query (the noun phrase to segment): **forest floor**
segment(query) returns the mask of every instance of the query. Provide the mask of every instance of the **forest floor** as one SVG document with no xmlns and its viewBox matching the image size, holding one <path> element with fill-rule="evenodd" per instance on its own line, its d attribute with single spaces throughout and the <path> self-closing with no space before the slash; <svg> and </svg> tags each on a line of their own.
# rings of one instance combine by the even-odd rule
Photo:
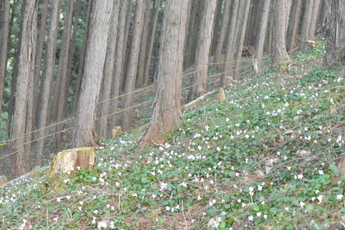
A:
<svg viewBox="0 0 345 230">
<path fill-rule="evenodd" d="M 101 146 L 97 151 L 97 165 L 92 172 L 83 169 L 70 172 L 69 179 L 64 180 L 60 191 L 52 190 L 46 178 L 48 167 L 35 169 L 30 175 L 14 180 L 0 189 L 0 223 L 1 229 L 47 229 L 100 229 L 105 225 L 109 229 L 345 229 L 345 180 L 339 164 L 345 153 L 345 105 L 345 66 L 324 67 L 320 65 L 325 46 L 320 45 L 310 50 L 293 55 L 293 62 L 284 72 L 272 67 L 264 73 L 242 80 L 225 89 L 226 101 L 219 102 L 217 91 L 189 107 L 184 108 L 183 115 L 179 129 L 167 136 L 163 144 L 137 145 L 145 129 L 120 134 L 117 138 L 100 141 Z"/>
</svg>

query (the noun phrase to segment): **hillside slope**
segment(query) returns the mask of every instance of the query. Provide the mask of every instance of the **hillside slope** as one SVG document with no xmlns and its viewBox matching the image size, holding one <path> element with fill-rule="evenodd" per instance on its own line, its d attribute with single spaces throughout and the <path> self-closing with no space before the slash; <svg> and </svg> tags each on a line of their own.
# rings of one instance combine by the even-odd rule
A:
<svg viewBox="0 0 345 230">
<path fill-rule="evenodd" d="M 329 229 L 341 228 L 341 222 L 345 222 L 344 193 L 344 179 L 340 177 L 338 166 L 344 151 L 345 93 L 344 82 L 345 67 L 324 68 L 318 64 L 324 50 L 322 46 L 294 56 L 295 64 L 289 66 L 286 72 L 279 74 L 275 68 L 265 73 L 239 82 L 225 90 L 226 100 L 220 103 L 216 92 L 205 99 L 186 109 L 179 130 L 167 136 L 165 144 L 151 144 L 143 147 L 137 144 L 144 130 L 123 134 L 116 139 L 104 140 L 98 152 L 96 171 L 76 170 L 71 172 L 72 177 L 63 181 L 62 190 L 54 193 L 45 178 L 47 169 L 36 169 L 32 176 L 12 182 L 0 190 L 0 224 L 2 229 L 28 229 L 29 225 L 37 229 L 99 229 L 106 226 L 110 229 Z"/>
</svg>

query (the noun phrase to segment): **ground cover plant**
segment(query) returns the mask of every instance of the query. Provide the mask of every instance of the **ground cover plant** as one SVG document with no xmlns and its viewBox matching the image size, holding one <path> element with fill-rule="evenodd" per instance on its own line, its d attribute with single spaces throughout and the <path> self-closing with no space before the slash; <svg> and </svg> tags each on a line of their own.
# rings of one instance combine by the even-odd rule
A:
<svg viewBox="0 0 345 230">
<path fill-rule="evenodd" d="M 319 63 L 325 49 L 322 44 L 294 57 L 294 63 L 283 73 L 276 69 L 271 69 L 265 73 L 235 83 L 225 90 L 226 100 L 219 103 L 217 91 L 193 106 L 185 108 L 180 128 L 167 136 L 164 143 L 155 143 L 142 146 L 138 144 L 144 130 L 122 134 L 116 139 L 100 140 L 95 170 L 91 172 L 84 169 L 71 169 L 70 175 L 63 180 L 59 190 L 52 190 L 46 178 L 47 168 L 36 168 L 32 175 L 15 181 L 0 189 L 0 224 L 2 229 L 28 229 L 30 225 L 35 229 L 218 229 L 330 229 L 341 228 L 345 216 L 344 197 L 344 179 L 340 177 L 338 162 L 342 159 L 344 151 L 344 95 L 344 67 L 323 68 Z"/>
</svg>

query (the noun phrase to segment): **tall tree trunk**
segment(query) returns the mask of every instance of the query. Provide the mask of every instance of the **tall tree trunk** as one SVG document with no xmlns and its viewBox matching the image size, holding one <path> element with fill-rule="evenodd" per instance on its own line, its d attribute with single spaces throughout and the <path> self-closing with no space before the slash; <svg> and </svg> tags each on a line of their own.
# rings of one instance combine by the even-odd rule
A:
<svg viewBox="0 0 345 230">
<path fill-rule="evenodd" d="M 10 17 L 10 0 L 4 0 L 3 4 L 3 8 L 0 12 L 1 16 L 2 16 L 0 32 L 0 54 L 1 52 L 0 59 L 0 123 L 2 120 L 2 115 L 1 117 L 2 111 L 3 98 L 4 88 L 4 83 L 6 75 L 7 60 L 8 50 L 9 43 L 8 42 L 9 35 Z"/>
<path fill-rule="evenodd" d="M 296 0 L 298 1 L 293 1 L 293 4 L 291 10 L 291 23 L 289 24 L 287 36 L 288 36 L 287 41 L 287 50 L 289 51 L 293 49 L 298 45 L 297 41 L 297 37 L 298 31 L 300 27 L 301 15 L 302 9 L 302 0 Z"/>
<path fill-rule="evenodd" d="M 195 60 L 195 55 L 196 49 L 197 39 L 199 28 L 200 12 L 202 12 L 202 9 L 203 5 L 202 5 L 200 0 L 191 0 L 191 11 L 189 15 L 187 15 L 189 18 L 188 29 L 187 33 L 188 33 L 185 51 L 184 68 L 187 68 L 194 64 Z"/>
<path fill-rule="evenodd" d="M 318 22 L 317 22 L 320 26 L 321 24 L 321 28 L 320 32 L 322 33 L 322 27 L 324 24 L 325 18 L 328 13 L 329 9 L 330 10 L 327 6 L 328 6 L 328 1 L 330 0 L 320 0 L 323 1 L 319 4 L 321 4 L 318 18 Z"/>
<path fill-rule="evenodd" d="M 165 7 L 163 23 L 163 33 L 161 38 L 157 82 L 153 113 L 150 124 L 143 137 L 143 142 L 158 141 L 168 132 L 170 132 L 177 128 L 179 124 L 181 115 L 181 97 L 182 79 L 183 57 L 183 52 L 185 36 L 188 0 L 181 1 L 179 0 L 167 0 Z"/>
<path fill-rule="evenodd" d="M 34 92 L 33 99 L 33 106 L 34 112 L 33 116 L 34 126 L 37 127 L 38 125 L 38 117 L 40 116 L 40 112 L 38 108 L 38 103 L 40 95 L 40 89 L 39 85 L 40 85 L 41 72 L 43 68 L 42 67 L 42 60 L 43 52 L 45 41 L 46 33 L 47 21 L 49 5 L 49 0 L 44 0 L 43 3 L 44 3 L 42 15 L 41 17 L 39 33 L 37 42 L 37 46 L 35 62 L 35 68 L 34 77 L 33 88 Z"/>
<path fill-rule="evenodd" d="M 149 45 L 148 50 L 147 60 L 146 61 L 145 72 L 144 76 L 145 76 L 144 82 L 144 86 L 147 86 L 149 83 L 149 73 L 152 56 L 154 41 L 155 41 L 155 37 L 157 24 L 159 12 L 160 12 L 161 0 L 157 0 L 156 3 L 155 12 L 152 21 L 151 32 Z"/>
<path fill-rule="evenodd" d="M 72 83 L 72 79 L 73 66 L 75 63 L 75 57 L 74 59 L 75 54 L 77 38 L 77 33 L 80 29 L 78 25 L 79 20 L 80 18 L 82 7 L 82 0 L 77 0 L 76 2 L 76 6 L 74 7 L 75 11 L 74 13 L 73 26 L 72 24 L 73 31 L 70 44 L 69 56 L 69 60 L 67 70 L 67 78 L 66 83 L 67 81 L 67 87 L 65 87 L 65 95 L 67 95 L 63 98 L 66 100 L 62 103 L 66 105 L 65 109 L 66 108 L 67 109 L 69 104 L 69 97 L 73 98 L 76 95 L 72 92 L 70 92 L 70 87 Z M 64 117 L 67 117 L 68 113 L 68 109 L 64 112 Z M 78 56 L 78 61 L 80 60 Z"/>
<path fill-rule="evenodd" d="M 64 18 L 65 22 L 64 23 L 64 27 L 62 39 L 62 44 L 61 51 L 59 57 L 58 71 L 56 80 L 55 95 L 54 99 L 53 108 L 52 120 L 60 122 L 64 119 L 65 114 L 67 110 L 67 106 L 65 97 L 67 97 L 65 88 L 69 88 L 67 79 L 68 63 L 73 60 L 69 60 L 69 54 L 71 38 L 72 22 L 74 3 L 74 1 L 69 1 L 68 8 Z M 60 132 L 63 128 L 63 124 L 61 123 L 56 126 L 56 132 L 58 132 L 56 136 L 56 143 L 59 147 L 61 144 L 62 133 Z"/>
<path fill-rule="evenodd" d="M 202 95 L 207 92 L 206 85 L 207 76 L 208 68 L 208 61 L 209 53 L 211 45 L 212 37 L 212 33 L 216 4 L 216 0 L 204 0 L 199 4 L 203 4 L 203 11 L 201 17 L 199 33 L 197 41 L 196 59 L 195 60 L 197 72 L 191 77 L 189 93 L 188 97 L 190 101 L 191 100 Z"/>
<path fill-rule="evenodd" d="M 74 95 L 73 106 L 73 111 L 75 111 L 77 110 L 78 100 L 79 102 L 80 91 L 83 73 L 84 67 L 85 59 L 87 44 L 89 33 L 89 26 L 91 18 L 92 9 L 93 1 L 95 0 L 90 0 L 89 2 L 86 23 L 85 27 L 83 40 L 83 44 L 80 57 L 78 71 L 76 82 L 75 97 Z"/>
<path fill-rule="evenodd" d="M 231 4 L 232 0 L 225 0 L 225 3 L 224 10 L 222 18 L 221 27 L 217 41 L 217 44 L 214 56 L 214 61 L 215 63 L 219 63 L 223 60 L 222 56 L 224 44 L 224 40 L 225 40 L 228 29 L 230 15 L 231 9 Z M 221 66 L 220 64 L 217 66 Z"/>
<path fill-rule="evenodd" d="M 307 46 L 305 42 L 310 39 L 311 39 L 309 35 L 310 35 L 310 29 L 309 29 L 311 25 L 311 17 L 313 9 L 314 0 L 306 0 L 305 10 L 304 13 L 301 29 L 301 31 L 299 43 L 299 49 L 300 51 L 304 50 Z"/>
<path fill-rule="evenodd" d="M 41 166 L 42 162 L 44 143 L 45 127 L 47 123 L 47 118 L 50 113 L 48 110 L 50 94 L 51 90 L 51 84 L 54 77 L 55 67 L 56 52 L 57 42 L 59 23 L 59 15 L 61 3 L 61 0 L 55 0 L 51 2 L 51 16 L 49 28 L 45 62 L 44 68 L 44 72 L 42 76 L 42 80 L 43 84 L 41 88 L 42 90 L 39 103 L 39 110 L 38 129 L 39 127 L 38 135 L 37 148 L 35 156 L 35 166 Z"/>
<path fill-rule="evenodd" d="M 345 60 L 345 1 L 341 0 L 335 0 L 327 2 L 327 6 L 331 9 L 325 17 L 324 29 L 326 33 L 326 40 L 327 38 L 326 47 L 326 52 L 324 56 L 324 63 L 330 65 L 328 64 L 333 64 L 337 62 L 341 62 Z"/>
<path fill-rule="evenodd" d="M 16 96 L 16 102 L 14 115 L 13 132 L 12 138 L 14 139 L 12 146 L 12 152 L 15 152 L 11 156 L 11 172 L 12 176 L 19 175 L 25 173 L 24 150 L 24 142 L 25 128 L 27 105 L 27 90 L 29 81 L 33 79 L 36 37 L 36 28 L 37 6 L 38 0 L 26 1 L 26 3 L 23 17 L 22 40 L 20 50 L 19 67 Z"/>
<path fill-rule="evenodd" d="M 15 31 L 13 30 L 13 26 L 11 28 L 10 36 L 14 36 L 18 38 L 18 41 L 15 47 L 14 61 L 13 68 L 11 83 L 11 91 L 9 104 L 8 113 L 8 118 L 6 126 L 7 134 L 8 138 L 10 138 L 12 133 L 13 115 L 14 115 L 15 105 L 15 97 L 17 86 L 16 82 L 17 83 L 19 64 L 20 49 L 21 45 L 22 35 L 22 30 L 20 30 L 19 35 L 15 34 Z M 11 25 L 13 25 L 13 22 L 15 17 L 17 17 L 21 19 L 20 21 L 20 25 L 19 29 L 23 27 L 23 23 L 22 16 L 24 14 L 24 10 L 26 2 L 26 0 L 24 0 L 22 7 L 21 5 L 21 10 L 18 10 L 19 5 L 18 1 L 14 2 L 12 6 Z M 21 11 L 21 15 L 17 16 L 17 11 Z"/>
<path fill-rule="evenodd" d="M 77 109 L 77 115 L 75 125 L 73 131 L 72 147 L 91 146 L 96 146 L 94 138 L 94 126 L 96 107 L 102 80 L 105 60 L 110 23 L 110 12 L 112 11 L 113 1 L 94 0 L 93 4 L 91 25 L 86 54 L 84 74 L 82 84 L 80 98 Z"/>
<path fill-rule="evenodd" d="M 144 83 L 144 77 L 146 60 L 147 56 L 148 42 L 149 28 L 149 24 L 151 16 L 150 11 L 150 6 L 151 0 L 146 0 L 144 1 L 146 5 L 145 7 L 145 11 L 143 27 L 141 43 L 139 56 L 138 67 L 138 72 L 137 76 L 136 83 L 137 88 L 143 87 Z"/>
<path fill-rule="evenodd" d="M 143 18 L 145 7 L 142 1 L 137 1 L 137 6 L 135 14 L 133 29 L 130 53 L 128 60 L 128 64 L 126 76 L 125 81 L 125 92 L 126 96 L 124 98 L 124 107 L 125 111 L 123 115 L 122 122 L 122 126 L 124 130 L 128 130 L 131 128 L 132 114 L 132 109 L 129 108 L 133 105 L 134 95 L 132 92 L 135 88 L 135 81 L 137 72 L 138 62 L 140 47 L 141 36 L 142 32 Z"/>
<path fill-rule="evenodd" d="M 246 29 L 246 36 L 244 42 L 244 44 L 249 45 L 254 45 L 257 35 L 259 32 L 259 20 L 261 16 L 262 12 L 260 1 L 256 0 L 258 1 L 252 1 L 251 6 L 251 8 L 254 10 L 250 10 L 250 15 L 248 16 L 248 20 Z"/>
<path fill-rule="evenodd" d="M 118 22 L 119 20 L 118 29 L 117 27 L 118 32 L 118 36 L 116 42 L 116 47 L 115 70 L 113 83 L 112 96 L 110 113 L 111 113 L 110 119 L 108 127 L 108 133 L 111 134 L 113 127 L 117 124 L 118 112 L 119 97 L 121 89 L 121 82 L 122 82 L 125 57 L 126 46 L 124 42 L 125 42 L 125 38 L 126 34 L 125 35 L 126 16 L 127 12 L 128 2 L 124 1 L 120 1 L 121 4 L 120 8 Z"/>
<path fill-rule="evenodd" d="M 318 20 L 320 6 L 321 0 L 314 0 L 314 2 L 311 18 L 310 28 L 309 35 L 310 39 L 313 39 L 315 35 L 316 28 L 316 24 Z"/>
<path fill-rule="evenodd" d="M 275 66 L 284 61 L 290 61 L 290 58 L 286 50 L 286 42 L 285 44 L 286 38 L 286 26 L 288 18 L 287 19 L 288 11 L 290 10 L 288 6 L 289 6 L 288 1 L 292 1 L 290 0 L 277 0 L 276 3 L 274 10 L 273 25 L 272 31 L 273 29 L 272 40 L 273 44 L 272 45 L 272 65 Z"/>
<path fill-rule="evenodd" d="M 221 75 L 221 79 L 220 83 L 221 87 L 225 87 L 229 85 L 232 82 L 233 78 L 234 55 L 235 51 L 236 35 L 236 31 L 237 13 L 239 9 L 239 0 L 233 0 L 232 12 L 231 17 L 230 26 L 228 31 L 228 35 L 226 44 L 224 65 L 223 70 L 223 74 Z"/>
<path fill-rule="evenodd" d="M 274 10 L 277 4 L 277 1 L 272 1 L 271 4 L 272 4 L 272 8 L 273 10 L 269 13 L 268 26 L 268 30 L 266 32 L 266 36 L 264 48 L 264 52 L 271 54 L 272 52 L 272 46 L 273 42 L 272 39 L 273 31 L 274 17 Z"/>
<path fill-rule="evenodd" d="M 133 30 L 133 26 L 134 16 L 131 16 L 135 14 L 135 13 L 133 9 L 133 2 L 134 1 L 130 0 L 128 2 L 127 10 L 125 27 L 124 44 L 124 55 L 125 53 L 124 59 L 123 68 L 124 66 L 123 75 L 120 79 L 121 79 L 121 83 L 120 94 L 122 94 L 126 89 L 125 90 L 126 78 L 126 74 L 128 69 L 131 52 L 131 46 Z"/>
<path fill-rule="evenodd" d="M 259 20 L 259 24 L 258 33 L 256 37 L 255 46 L 255 57 L 258 61 L 258 68 L 261 73 L 262 69 L 262 60 L 264 48 L 264 46 L 266 34 L 268 23 L 268 18 L 270 10 L 270 0 L 260 0 L 261 10 L 262 8 L 261 16 Z"/>
<path fill-rule="evenodd" d="M 119 0 L 115 0 L 114 3 L 113 10 L 111 14 L 111 23 L 110 28 L 107 45 L 106 60 L 105 59 L 104 74 L 102 91 L 100 99 L 100 117 L 98 121 L 98 130 L 97 134 L 101 137 L 105 138 L 108 137 L 107 129 L 108 123 L 108 118 L 110 101 L 109 100 L 111 96 L 111 91 L 114 72 L 115 63 L 117 32 L 119 8 Z"/>
<path fill-rule="evenodd" d="M 214 55 L 214 54 L 216 50 L 217 42 L 219 34 L 221 24 L 220 26 L 220 23 L 222 18 L 222 14 L 223 0 L 217 0 L 215 14 L 214 18 L 213 29 L 212 28 L 213 33 L 211 45 L 210 56 Z"/>
<path fill-rule="evenodd" d="M 242 54 L 243 47 L 245 39 L 246 31 L 244 28 L 247 28 L 248 17 L 250 8 L 251 0 L 245 0 L 244 8 L 242 16 L 242 19 L 239 18 L 238 20 L 241 21 L 241 24 L 240 24 L 243 29 L 240 31 L 238 41 L 237 47 L 238 47 L 236 54 L 237 53 L 235 68 L 235 75 L 234 73 L 235 80 L 238 80 L 240 75 L 240 70 Z"/>
</svg>

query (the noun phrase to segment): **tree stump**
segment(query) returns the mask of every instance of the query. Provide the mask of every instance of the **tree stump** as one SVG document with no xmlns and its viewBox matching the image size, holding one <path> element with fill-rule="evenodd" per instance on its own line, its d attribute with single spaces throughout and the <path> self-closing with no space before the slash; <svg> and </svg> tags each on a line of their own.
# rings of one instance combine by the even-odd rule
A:
<svg viewBox="0 0 345 230">
<path fill-rule="evenodd" d="M 65 173 L 70 171 L 74 169 L 80 168 L 81 169 L 86 168 L 91 171 L 92 170 L 94 165 L 95 165 L 95 161 L 96 153 L 94 148 L 90 147 L 86 147 L 82 148 L 78 148 L 65 150 L 61 152 L 58 153 L 54 158 L 52 162 L 51 168 L 49 173 L 48 176 L 51 177 L 57 176 L 60 172 L 64 172 Z"/>
<path fill-rule="evenodd" d="M 8 182 L 8 180 L 6 176 L 2 175 L 1 177 L 0 175 L 0 187 Z"/>
</svg>

